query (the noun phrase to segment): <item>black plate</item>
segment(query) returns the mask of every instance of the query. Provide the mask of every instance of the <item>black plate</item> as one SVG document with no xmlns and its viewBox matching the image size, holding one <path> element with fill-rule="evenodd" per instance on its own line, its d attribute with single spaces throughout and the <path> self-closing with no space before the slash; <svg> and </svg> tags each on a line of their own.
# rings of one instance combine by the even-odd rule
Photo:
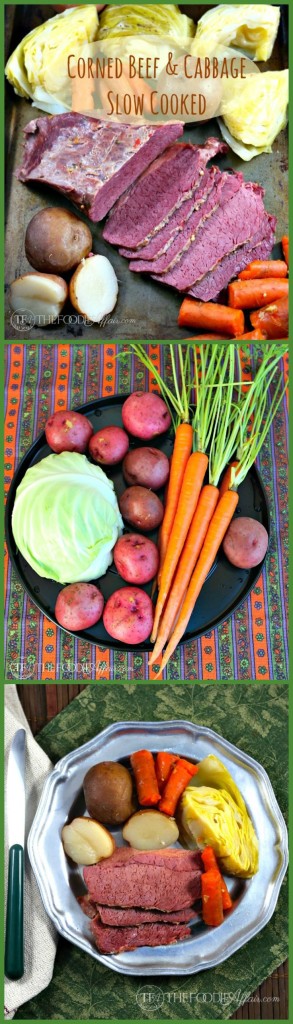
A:
<svg viewBox="0 0 293 1024">
<path fill-rule="evenodd" d="M 262 570 L 263 562 L 249 570 L 240 570 L 230 564 L 221 549 L 198 599 L 182 642 L 194 640 L 217 626 L 234 612 L 249 594 Z M 56 623 L 54 612 L 57 596 L 62 587 L 59 583 L 38 576 L 16 548 L 12 532 L 11 521 L 16 491 L 28 468 L 53 452 L 46 443 L 44 431 L 32 445 L 20 463 L 14 476 L 7 499 L 5 523 L 8 549 L 12 563 L 29 597 L 47 617 Z M 239 490 L 239 502 L 235 516 L 249 516 L 261 522 L 269 533 L 269 514 L 265 490 L 257 470 L 254 466 Z M 79 411 L 87 415 L 96 431 L 107 425 L 113 424 L 122 426 L 121 409 L 126 396 L 116 396 L 96 401 L 92 401 L 80 407 Z M 148 642 L 130 648 L 108 636 L 101 619 L 97 624 L 82 631 L 75 631 L 72 635 L 96 645 L 114 649 L 147 652 L 152 650 L 152 644 Z M 105 600 L 119 587 L 128 585 L 120 578 L 113 564 L 102 578 L 95 581 L 101 590 Z M 113 481 L 116 494 L 120 496 L 126 486 L 120 465 L 107 468 L 107 474 Z M 172 431 L 150 442 L 170 457 L 173 446 Z M 132 439 L 129 447 L 134 448 L 145 444 L 141 440 Z M 142 588 L 150 594 L 152 587 L 151 583 Z M 156 541 L 156 532 L 147 534 Z"/>
</svg>

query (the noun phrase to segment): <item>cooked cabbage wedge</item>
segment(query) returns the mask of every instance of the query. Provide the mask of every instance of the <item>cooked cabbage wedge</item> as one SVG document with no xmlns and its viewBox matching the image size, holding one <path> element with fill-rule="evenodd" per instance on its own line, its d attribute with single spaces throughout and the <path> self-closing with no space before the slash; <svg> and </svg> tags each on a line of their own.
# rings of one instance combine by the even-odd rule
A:
<svg viewBox="0 0 293 1024">
<path fill-rule="evenodd" d="M 181 842 L 189 848 L 203 848 L 210 845 L 214 850 L 222 871 L 227 874 L 247 878 L 255 874 L 258 869 L 258 841 L 244 801 L 230 773 L 216 756 L 210 755 L 200 762 L 198 772 L 192 779 L 185 790 L 179 804 L 177 819 Z"/>
<path fill-rule="evenodd" d="M 110 5 L 101 13 L 98 37 L 100 39 L 137 35 L 143 36 L 151 34 L 157 36 L 162 36 L 163 40 L 167 36 L 183 48 L 193 38 L 195 31 L 195 25 L 192 19 L 182 13 L 176 5 L 162 4 L 146 6 L 129 4 L 116 7 Z"/>
<path fill-rule="evenodd" d="M 95 4 L 65 10 L 31 31 L 21 42 L 10 57 L 6 65 L 5 74 L 17 94 L 33 100 L 36 105 L 48 112 L 55 113 L 64 109 L 64 104 L 57 101 L 68 84 L 67 58 L 70 53 L 81 53 L 84 45 L 97 39 L 98 25 L 98 18 Z"/>
<path fill-rule="evenodd" d="M 222 95 L 220 112 L 229 135 L 229 139 L 222 128 L 223 136 L 235 151 L 234 139 L 241 144 L 241 150 L 237 147 L 236 152 L 244 159 L 249 159 L 253 156 L 263 152 L 270 152 L 275 138 L 285 126 L 287 121 L 288 92 L 289 86 L 288 70 L 262 72 L 258 75 L 249 75 L 244 79 L 227 79 L 222 82 Z M 247 155 L 243 152 L 243 147 L 248 147 Z"/>
<path fill-rule="evenodd" d="M 104 574 L 112 561 L 112 550 L 123 528 L 123 523 L 119 510 L 113 485 L 101 468 L 89 462 L 86 456 L 73 452 L 50 455 L 28 469 L 17 489 L 12 516 L 12 529 L 15 542 L 22 555 L 39 576 L 66 583 L 95 580 Z"/>
<path fill-rule="evenodd" d="M 231 45 L 244 52 L 254 60 L 265 61 L 270 57 L 277 34 L 280 17 L 280 8 L 276 6 L 263 4 L 256 5 L 252 4 L 217 5 L 209 11 L 198 21 L 195 38 L 190 51 L 204 57 L 212 52 L 216 55 L 218 44 Z"/>
</svg>

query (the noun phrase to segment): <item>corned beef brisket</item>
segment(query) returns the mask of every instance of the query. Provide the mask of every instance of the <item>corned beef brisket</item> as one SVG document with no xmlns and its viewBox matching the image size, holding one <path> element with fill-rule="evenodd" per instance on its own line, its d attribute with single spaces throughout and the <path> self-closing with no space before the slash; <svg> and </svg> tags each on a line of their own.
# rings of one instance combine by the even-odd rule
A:
<svg viewBox="0 0 293 1024">
<path fill-rule="evenodd" d="M 169 912 L 177 911 L 192 906 L 201 895 L 201 858 L 199 853 L 176 849 L 165 849 L 161 851 L 150 851 L 144 852 L 123 847 L 115 850 L 111 857 L 92 866 L 84 868 L 84 878 L 90 897 L 94 902 L 111 907 L 132 907 L 149 908 Z"/>
</svg>

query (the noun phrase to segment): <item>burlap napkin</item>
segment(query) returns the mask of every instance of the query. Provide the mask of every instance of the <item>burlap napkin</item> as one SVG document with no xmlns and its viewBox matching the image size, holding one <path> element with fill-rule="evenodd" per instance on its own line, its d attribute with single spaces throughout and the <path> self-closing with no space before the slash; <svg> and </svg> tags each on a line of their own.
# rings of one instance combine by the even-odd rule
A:
<svg viewBox="0 0 293 1024">
<path fill-rule="evenodd" d="M 44 909 L 36 882 L 26 853 L 25 858 L 24 923 L 24 953 L 25 969 L 23 977 L 17 981 L 5 980 L 5 1018 L 10 1019 L 15 1015 L 19 1007 L 47 987 L 51 979 L 54 965 L 57 938 L 55 930 Z M 35 814 L 45 781 L 52 768 L 50 760 L 34 739 L 18 698 L 16 687 L 11 684 L 5 686 L 5 782 L 9 749 L 13 737 L 18 728 L 24 727 L 27 733 L 26 752 L 26 773 L 25 777 L 26 793 L 26 840 Z M 5 857 L 5 878 L 7 882 L 8 848 L 6 826 Z"/>
</svg>

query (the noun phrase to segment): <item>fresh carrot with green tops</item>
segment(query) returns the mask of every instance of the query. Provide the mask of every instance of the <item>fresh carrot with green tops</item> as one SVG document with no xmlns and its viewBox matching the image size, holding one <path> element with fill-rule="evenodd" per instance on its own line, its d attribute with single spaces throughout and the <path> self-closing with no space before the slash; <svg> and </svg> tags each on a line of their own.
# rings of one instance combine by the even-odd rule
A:
<svg viewBox="0 0 293 1024">
<path fill-rule="evenodd" d="M 234 309 L 239 310 L 258 308 L 262 307 L 279 299 L 288 297 L 288 280 L 273 278 L 269 278 L 252 280 L 236 280 L 228 285 L 228 305 Z M 240 334 L 245 332 L 243 326 L 243 330 Z"/>
<path fill-rule="evenodd" d="M 224 918 L 222 901 L 221 878 L 219 871 L 210 869 L 202 874 L 201 879 L 202 911 L 203 920 L 205 924 L 212 927 L 216 927 L 223 923 Z"/>
<path fill-rule="evenodd" d="M 165 785 L 168 779 L 172 769 L 177 761 L 179 760 L 179 756 L 163 751 L 156 754 L 155 767 L 157 780 L 160 793 L 162 793 Z"/>
<path fill-rule="evenodd" d="M 159 548 L 160 560 L 160 566 L 163 565 L 170 536 L 176 513 L 185 472 L 192 451 L 193 433 L 193 427 L 188 423 L 180 423 L 176 431 L 171 465 L 167 498 L 160 534 Z M 161 571 L 159 571 L 158 581 L 160 582 Z"/>
<path fill-rule="evenodd" d="M 206 333 L 209 329 L 214 332 L 218 333 L 222 331 L 222 336 L 232 338 L 244 333 L 244 315 L 241 309 L 235 311 L 227 306 L 211 302 L 202 302 L 190 298 L 185 298 L 180 308 L 178 319 L 178 325 L 182 327 L 203 329 Z"/>
<path fill-rule="evenodd" d="M 255 260 L 248 264 L 246 268 L 238 274 L 238 279 L 243 280 L 249 280 L 261 278 L 286 278 L 288 274 L 288 270 L 287 263 L 282 260 Z"/>
<path fill-rule="evenodd" d="M 219 498 L 221 498 L 224 493 L 231 488 L 233 489 L 234 481 L 237 487 L 237 469 L 239 465 L 239 460 L 233 460 L 226 469 L 222 478 L 219 490 Z"/>
<path fill-rule="evenodd" d="M 169 816 L 173 817 L 175 813 L 178 802 L 183 792 L 190 781 L 190 772 L 186 769 L 185 765 L 181 763 L 179 759 L 173 768 L 169 777 L 158 805 L 158 809 Z"/>
<path fill-rule="evenodd" d="M 222 904 L 223 910 L 228 910 L 232 908 L 233 902 L 231 897 L 227 886 L 223 878 L 219 869 L 216 857 L 214 851 L 211 847 L 205 847 L 201 852 L 201 857 L 204 867 L 205 873 L 209 870 L 213 870 L 218 871 L 221 881 Z"/>
<path fill-rule="evenodd" d="M 139 803 L 143 806 L 153 806 L 157 805 L 160 799 L 160 794 L 156 775 L 154 758 L 151 752 L 143 749 L 136 752 L 129 757 L 134 774 Z"/>
<path fill-rule="evenodd" d="M 288 269 L 289 267 L 289 236 L 283 236 L 281 240 L 282 247 L 284 258 L 286 262 Z"/>
</svg>

